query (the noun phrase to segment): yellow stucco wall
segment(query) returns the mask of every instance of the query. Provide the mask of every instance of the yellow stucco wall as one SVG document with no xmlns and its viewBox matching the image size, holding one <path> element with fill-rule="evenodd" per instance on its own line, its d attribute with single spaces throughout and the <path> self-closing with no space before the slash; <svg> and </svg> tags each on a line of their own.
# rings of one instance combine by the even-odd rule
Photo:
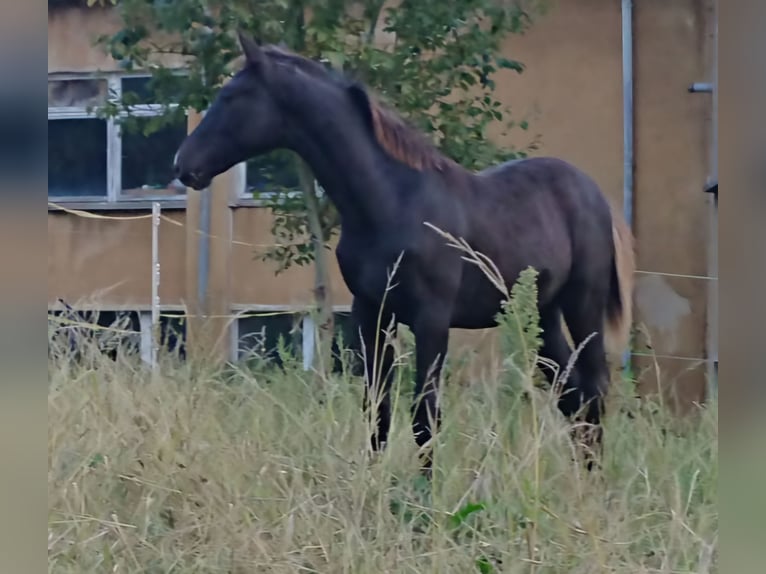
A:
<svg viewBox="0 0 766 574">
<path fill-rule="evenodd" d="M 706 276 L 707 238 L 706 199 L 702 191 L 709 164 L 710 97 L 686 92 L 692 82 L 709 80 L 711 0 L 643 0 L 635 4 L 635 229 L 639 270 L 636 292 L 636 320 L 649 334 L 656 354 L 682 358 L 664 358 L 638 364 L 651 367 L 643 380 L 647 388 L 656 384 L 656 370 L 660 369 L 664 385 L 676 386 L 687 401 L 701 399 L 704 390 L 703 369 L 687 359 L 704 357 L 707 280 L 671 277 L 650 272 Z M 539 133 L 541 145 L 534 155 L 554 155 L 569 160 L 589 172 L 616 205 L 622 202 L 622 89 L 620 3 L 600 0 L 561 0 L 550 2 L 550 9 L 525 35 L 509 37 L 503 48 L 508 57 L 522 61 L 528 69 L 520 75 L 505 71 L 497 81 L 499 99 L 510 104 L 515 118 L 529 120 L 529 132 L 513 131 L 508 141 L 522 146 Z M 149 301 L 149 222 L 98 222 L 49 213 L 49 302 L 60 296 L 76 301 L 101 290 L 106 302 Z M 232 234 L 237 243 L 231 247 L 231 304 L 301 304 L 311 300 L 312 269 L 295 269 L 274 277 L 273 267 L 254 258 L 258 246 L 271 242 L 269 212 L 263 209 L 242 207 L 232 210 Z M 94 37 L 116 26 L 110 12 L 70 10 L 49 18 L 49 71 L 81 71 L 114 67 L 91 43 Z M 163 226 L 161 245 L 163 302 L 180 304 L 184 296 L 184 233 Z M 492 356 L 496 343 L 491 333 L 455 333 L 452 355 L 477 346 L 485 357 Z M 350 298 L 333 259 L 333 303 L 350 305 Z"/>
</svg>

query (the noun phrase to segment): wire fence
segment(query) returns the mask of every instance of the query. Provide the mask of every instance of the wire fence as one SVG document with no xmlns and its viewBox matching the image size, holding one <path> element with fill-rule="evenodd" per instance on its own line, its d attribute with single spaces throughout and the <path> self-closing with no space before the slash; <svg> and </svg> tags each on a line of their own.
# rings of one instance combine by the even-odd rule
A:
<svg viewBox="0 0 766 574">
<path fill-rule="evenodd" d="M 307 305 L 303 308 L 299 309 L 294 308 L 276 311 L 264 311 L 242 312 L 229 314 L 207 315 L 180 313 L 167 313 L 159 312 L 158 317 L 187 319 L 198 318 L 226 320 L 233 321 L 250 317 L 266 317 L 288 315 L 310 312 L 311 307 Z M 98 214 L 81 209 L 73 208 L 49 201 L 48 205 L 56 210 L 78 217 L 99 220 L 122 221 L 150 220 L 155 216 L 151 213 L 138 215 L 122 215 L 118 216 Z M 49 314 L 49 319 L 64 325 L 103 331 L 112 331 L 117 333 L 138 335 L 142 332 L 109 327 L 85 321 L 79 321 Z M 212 239 L 226 241 L 233 245 L 248 247 L 255 249 L 266 249 L 296 245 L 301 243 L 255 243 L 237 240 L 203 232 L 198 229 L 193 229 L 196 234 Z M 675 278 L 718 282 L 718 276 L 711 276 L 638 269 L 634 272 L 638 275 L 652 275 Z M 631 351 L 631 356 L 688 361 L 709 361 L 705 358 L 668 354 L 647 353 L 636 351 Z M 158 218 L 171 225 L 185 228 L 187 223 L 162 214 Z"/>
</svg>

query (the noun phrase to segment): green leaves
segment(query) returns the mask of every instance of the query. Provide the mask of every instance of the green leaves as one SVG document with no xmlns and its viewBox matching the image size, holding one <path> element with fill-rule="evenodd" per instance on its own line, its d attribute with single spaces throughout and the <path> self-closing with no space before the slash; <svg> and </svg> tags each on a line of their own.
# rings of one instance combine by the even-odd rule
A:
<svg viewBox="0 0 766 574">
<path fill-rule="evenodd" d="M 510 298 L 504 302 L 503 309 L 497 316 L 502 349 L 507 358 L 505 362 L 509 369 L 509 386 L 512 393 L 524 391 L 527 383 L 533 379 L 537 361 L 537 354 L 542 345 L 542 330 L 539 325 L 540 320 L 537 301 L 538 296 L 537 281 L 538 272 L 533 267 L 528 267 L 520 273 L 510 292 Z"/>
<path fill-rule="evenodd" d="M 516 71 L 521 74 L 524 70 L 524 65 L 520 62 L 502 57 L 497 59 L 497 63 L 499 67 Z"/>
<path fill-rule="evenodd" d="M 486 503 L 480 503 L 467 503 L 449 517 L 456 543 L 460 544 L 463 538 L 472 538 L 481 533 L 481 528 L 476 526 L 469 525 L 469 518 L 489 508 Z M 481 574 L 491 574 L 497 572 L 494 564 L 497 560 L 492 558 L 491 553 L 482 551 L 480 556 L 475 561 L 477 571 Z"/>
<path fill-rule="evenodd" d="M 468 503 L 449 517 L 454 528 L 460 527 L 470 515 L 480 511 L 486 509 L 486 505 L 483 503 Z"/>
</svg>

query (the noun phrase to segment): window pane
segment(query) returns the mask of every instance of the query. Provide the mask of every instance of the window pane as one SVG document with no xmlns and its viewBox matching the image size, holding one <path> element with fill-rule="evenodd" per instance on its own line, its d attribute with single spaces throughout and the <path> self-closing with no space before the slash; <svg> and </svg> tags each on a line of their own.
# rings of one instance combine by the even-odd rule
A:
<svg viewBox="0 0 766 574">
<path fill-rule="evenodd" d="M 291 191 L 300 190 L 295 153 L 282 149 L 251 159 L 247 163 L 247 194 L 270 192 Z"/>
<path fill-rule="evenodd" d="M 183 312 L 175 312 L 163 311 L 159 321 L 160 327 L 160 345 L 163 353 L 168 353 L 177 356 L 180 360 L 185 360 L 186 356 L 186 341 L 187 337 L 186 328 L 186 322 Z"/>
<path fill-rule="evenodd" d="M 267 361 L 282 367 L 282 362 L 278 352 L 278 343 L 280 336 L 284 338 L 285 344 L 291 355 L 298 357 L 301 351 L 302 343 L 302 324 L 301 317 L 297 314 L 284 314 L 280 315 L 249 316 L 238 320 L 239 331 L 238 352 L 239 358 L 254 362 Z"/>
<path fill-rule="evenodd" d="M 344 363 L 354 374 L 363 375 L 363 362 L 361 359 L 361 347 L 358 327 L 352 318 L 350 313 L 335 312 L 334 315 L 334 338 L 332 344 L 333 366 L 333 371 L 339 373 L 343 371 Z"/>
<path fill-rule="evenodd" d="M 152 76 L 144 76 L 140 77 L 131 77 L 121 78 L 122 85 L 123 101 L 129 105 L 154 104 L 161 103 L 157 93 L 162 95 L 162 102 L 178 102 L 179 98 L 179 93 L 178 80 L 171 77 L 160 77 L 154 80 L 154 86 Z"/>
<path fill-rule="evenodd" d="M 150 84 L 151 77 L 138 77 L 134 78 L 122 78 L 122 87 L 123 99 L 132 105 L 139 104 L 145 104 L 156 103 L 152 101 L 152 92 Z"/>
<path fill-rule="evenodd" d="M 48 107 L 78 107 L 85 108 L 105 103 L 107 98 L 108 90 L 106 81 L 99 79 L 69 79 L 65 80 L 48 80 Z"/>
<path fill-rule="evenodd" d="M 64 120 L 48 120 L 48 196 L 107 196 L 107 152 L 106 121 L 98 119 L 68 119 Z"/>
<path fill-rule="evenodd" d="M 173 159 L 187 132 L 187 120 L 183 116 L 146 136 L 142 132 L 149 122 L 158 122 L 160 118 L 130 118 L 130 125 L 122 125 L 122 184 L 123 194 L 134 197 L 184 194 L 186 189 L 182 186 L 174 187 Z"/>
<path fill-rule="evenodd" d="M 140 353 L 140 326 L 139 313 L 132 311 L 91 311 L 77 310 L 71 307 L 64 310 L 49 310 L 48 313 L 53 329 L 49 338 L 49 354 L 53 356 L 70 356 L 74 358 L 83 353 L 87 356 L 91 350 L 97 349 L 112 359 L 116 359 L 119 353 L 126 355 Z M 56 321 L 56 317 L 64 319 L 64 322 Z M 102 326 L 106 329 L 97 329 Z"/>
</svg>

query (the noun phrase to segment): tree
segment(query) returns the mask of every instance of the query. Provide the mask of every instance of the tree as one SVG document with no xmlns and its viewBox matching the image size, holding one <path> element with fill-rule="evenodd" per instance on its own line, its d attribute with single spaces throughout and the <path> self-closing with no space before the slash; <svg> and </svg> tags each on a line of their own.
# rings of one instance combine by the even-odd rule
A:
<svg viewBox="0 0 766 574">
<path fill-rule="evenodd" d="M 444 153 L 470 169 L 480 169 L 492 163 L 525 155 L 524 151 L 501 148 L 487 137 L 487 127 L 499 121 L 505 130 L 517 125 L 527 130 L 527 123 L 509 121 L 509 110 L 493 97 L 495 74 L 502 68 L 521 73 L 524 65 L 500 55 L 501 42 L 507 35 L 525 31 L 542 5 L 541 0 L 402 0 L 394 3 L 379 0 L 124 0 L 118 3 L 123 25 L 119 31 L 98 40 L 125 69 L 151 69 L 153 90 L 159 103 L 177 102 L 180 106 L 157 120 L 155 127 L 189 107 L 198 111 L 207 107 L 241 55 L 235 31 L 240 28 L 268 43 L 283 43 L 294 51 L 322 61 L 365 82 L 419 128 L 429 134 Z M 296 196 L 282 193 L 267 202 L 275 214 L 273 232 L 281 243 L 261 254 L 261 258 L 278 262 L 277 273 L 292 266 L 315 262 L 315 293 L 320 313 L 320 330 L 332 332 L 332 322 L 327 251 L 339 225 L 337 214 L 323 193 L 317 191 L 310 169 L 295 157 L 301 193 Z M 178 74 L 156 58 L 171 55 L 185 59 L 186 74 Z M 263 166 L 291 154 L 280 150 L 269 157 L 252 161 Z M 117 113 L 133 103 L 127 97 L 104 112 Z"/>
</svg>

